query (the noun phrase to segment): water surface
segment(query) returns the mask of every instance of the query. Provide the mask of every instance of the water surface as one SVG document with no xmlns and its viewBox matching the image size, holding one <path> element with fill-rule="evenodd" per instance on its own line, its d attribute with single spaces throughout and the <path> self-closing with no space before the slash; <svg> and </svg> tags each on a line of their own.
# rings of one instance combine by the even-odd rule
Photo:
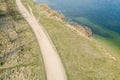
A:
<svg viewBox="0 0 120 80">
<path fill-rule="evenodd" d="M 118 44 L 120 40 L 120 38 L 118 38 L 120 33 L 120 0 L 37 0 L 37 2 L 43 2 L 47 4 L 53 9 L 63 13 L 67 18 L 70 21 L 75 22 L 86 25 L 91 28 L 94 34 L 101 36 L 110 40 L 118 45 Z M 120 44 L 119 45 L 120 47 Z"/>
</svg>

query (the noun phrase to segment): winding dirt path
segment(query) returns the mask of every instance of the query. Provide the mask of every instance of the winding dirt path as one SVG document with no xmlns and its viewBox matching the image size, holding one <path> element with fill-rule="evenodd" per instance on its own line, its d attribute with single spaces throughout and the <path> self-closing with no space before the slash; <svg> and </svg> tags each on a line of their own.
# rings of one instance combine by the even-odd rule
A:
<svg viewBox="0 0 120 80">
<path fill-rule="evenodd" d="M 58 55 L 58 54 L 51 40 L 45 31 L 42 25 L 39 24 L 39 23 L 34 16 L 35 15 L 31 15 L 23 5 L 21 2 L 21 0 L 16 0 L 16 3 L 20 11 L 20 12 L 27 21 L 31 27 L 35 34 L 37 38 L 42 54 L 45 66 L 47 78 L 47 80 L 67 80 L 66 74 L 62 63 L 59 56 Z"/>
</svg>

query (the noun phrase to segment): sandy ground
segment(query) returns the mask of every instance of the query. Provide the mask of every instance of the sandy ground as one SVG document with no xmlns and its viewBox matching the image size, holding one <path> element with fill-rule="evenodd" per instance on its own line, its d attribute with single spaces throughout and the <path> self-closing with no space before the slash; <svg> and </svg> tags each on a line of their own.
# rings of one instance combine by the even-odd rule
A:
<svg viewBox="0 0 120 80">
<path fill-rule="evenodd" d="M 27 10 L 23 5 L 21 2 L 21 0 L 16 0 L 16 3 L 20 11 L 20 12 L 29 24 L 33 30 L 35 34 L 39 44 L 42 54 L 45 66 L 46 73 L 47 79 L 48 80 L 67 80 L 66 73 L 65 71 L 62 63 L 59 56 L 58 55 L 58 54 L 50 38 L 47 33 L 47 31 L 46 33 L 42 25 L 39 24 L 39 23 L 34 16 L 35 15 L 30 14 Z"/>
</svg>

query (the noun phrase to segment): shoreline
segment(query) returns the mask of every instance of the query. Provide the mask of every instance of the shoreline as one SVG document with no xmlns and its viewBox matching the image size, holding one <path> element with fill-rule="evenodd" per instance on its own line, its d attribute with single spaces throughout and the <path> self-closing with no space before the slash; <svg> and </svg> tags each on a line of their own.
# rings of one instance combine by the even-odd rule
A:
<svg viewBox="0 0 120 80">
<path fill-rule="evenodd" d="M 89 66 L 92 66 L 93 71 L 97 66 L 96 66 L 96 63 L 98 63 L 97 65 L 100 65 L 100 68 L 96 68 L 96 69 L 100 69 L 105 65 L 104 71 L 105 70 L 108 69 L 111 64 L 109 65 L 108 63 L 106 66 L 105 62 L 109 60 L 116 63 L 115 60 L 117 60 L 115 59 L 117 55 L 116 54 L 114 58 L 114 53 L 113 55 L 110 51 L 111 55 L 109 55 L 109 51 L 112 50 L 107 47 L 102 46 L 102 44 L 94 38 L 94 36 L 90 38 L 79 35 L 76 28 L 71 25 L 67 24 L 67 22 L 60 21 L 56 16 L 52 16 L 52 17 L 46 12 L 41 11 L 38 5 L 35 9 L 33 5 L 33 8 L 31 7 L 34 11 L 38 8 L 40 14 L 35 13 L 34 15 L 36 15 L 36 18 L 40 17 L 39 19 L 39 23 L 41 23 L 44 27 L 50 36 L 56 47 L 59 52 L 58 54 L 59 54 L 61 58 L 63 63 L 66 71 L 68 77 L 69 75 L 71 80 L 80 79 L 80 75 L 83 76 L 75 71 L 78 71 L 83 73 L 84 73 L 83 69 L 80 71 L 81 63 L 82 65 L 86 66 L 86 70 L 89 71 L 91 71 L 91 67 L 90 69 Z M 109 75 L 112 71 L 106 73 L 103 73 Z M 74 29 L 71 29 L 66 25 L 70 25 L 69 26 Z M 95 63 L 95 64 L 89 64 L 89 61 L 93 63 Z M 74 70 L 76 74 L 76 75 L 73 74 Z M 92 75 L 93 78 L 96 75 Z M 86 79 L 86 75 L 85 73 L 85 77 Z M 98 60 L 95 59 L 98 58 Z M 72 68 L 70 67 L 71 65 L 72 67 Z M 86 56 L 85 58 L 83 57 Z M 113 66 L 112 69 L 114 68 Z M 99 70 L 94 70 L 97 71 Z M 106 77 L 108 78 L 107 75 Z M 111 47 L 110 45 L 109 47 Z M 97 74 L 99 74 L 98 72 Z M 101 44 L 98 44 L 99 43 Z M 106 49 L 108 50 L 105 50 Z M 118 57 L 117 59 L 118 60 Z M 87 62 L 84 62 L 85 61 Z M 82 63 L 83 61 L 83 64 Z M 76 70 L 77 69 L 79 70 Z M 99 76 L 98 77 L 99 79 Z M 102 69 L 103 70 L 103 68 Z"/>
<path fill-rule="evenodd" d="M 56 13 L 58 13 L 58 14 L 62 14 L 62 16 L 64 16 L 65 19 L 62 20 L 59 17 L 56 17 L 56 16 L 51 16 L 51 14 L 49 14 L 49 12 L 47 12 L 47 15 L 49 15 L 49 17 L 56 18 L 56 20 L 60 21 L 64 23 L 67 25 L 67 27 L 71 28 L 73 30 L 75 30 L 80 35 L 90 40 L 94 40 L 95 38 L 94 35 L 91 29 L 85 25 L 83 24 L 79 24 L 80 23 L 74 22 L 72 23 L 66 20 L 66 17 L 62 13 L 57 12 L 58 11 L 52 10 L 47 4 L 44 3 L 39 3 L 38 5 L 40 6 L 40 4 L 44 4 L 46 6 L 46 8 L 50 9 L 50 11 L 55 11 Z M 113 48 L 114 50 L 117 50 L 118 48 L 116 48 L 117 46 L 114 44 L 112 45 L 112 44 L 109 44 L 109 42 L 112 42 L 112 41 L 109 41 L 105 45 L 108 46 L 110 45 L 114 47 L 110 47 Z M 43 10 L 45 12 L 47 11 L 45 9 Z M 103 40 L 103 43 L 105 43 L 105 41 Z M 99 42 L 99 40 L 97 40 L 97 42 Z M 102 40 L 101 38 L 100 40 Z M 49 11 L 49 10 L 48 10 Z M 95 40 L 96 41 L 96 40 Z M 116 53 L 117 53 L 117 52 Z"/>
<path fill-rule="evenodd" d="M 62 22 L 66 23 L 66 25 L 72 29 L 76 30 L 78 32 L 83 35 L 87 37 L 92 37 L 93 34 L 91 29 L 85 25 L 81 24 L 76 23 L 78 22 L 72 22 L 74 23 L 69 22 L 64 15 L 64 14 L 61 13 L 56 10 L 51 9 L 51 7 L 44 3 L 40 3 L 38 4 L 41 10 L 45 12 L 46 12 L 46 14 L 53 18 L 57 18 L 55 19 L 58 20 Z"/>
</svg>

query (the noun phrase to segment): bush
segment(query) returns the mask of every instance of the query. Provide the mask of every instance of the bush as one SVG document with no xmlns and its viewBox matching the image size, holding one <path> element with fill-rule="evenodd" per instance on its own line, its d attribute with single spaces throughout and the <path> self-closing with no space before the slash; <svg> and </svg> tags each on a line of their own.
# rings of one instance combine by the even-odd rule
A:
<svg viewBox="0 0 120 80">
<path fill-rule="evenodd" d="M 7 12 L 6 4 L 4 3 L 0 3 L 0 16 L 2 16 L 6 14 Z"/>
</svg>

